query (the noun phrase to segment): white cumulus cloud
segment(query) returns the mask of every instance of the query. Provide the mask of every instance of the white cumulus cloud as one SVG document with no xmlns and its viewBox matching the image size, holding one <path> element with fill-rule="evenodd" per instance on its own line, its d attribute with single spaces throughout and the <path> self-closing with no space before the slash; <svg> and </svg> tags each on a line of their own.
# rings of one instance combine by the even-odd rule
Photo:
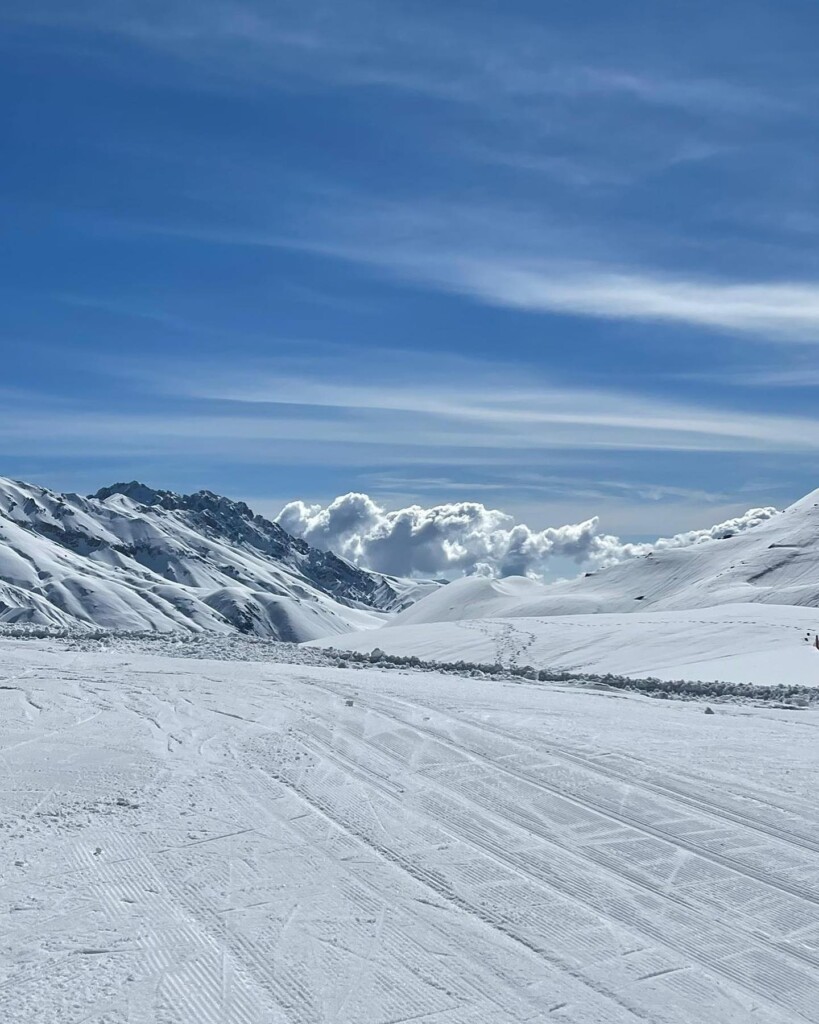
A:
<svg viewBox="0 0 819 1024">
<path fill-rule="evenodd" d="M 777 514 L 776 508 L 751 509 L 743 515 L 705 529 L 686 532 L 648 544 L 626 543 L 617 537 L 600 532 L 598 516 L 582 522 L 536 530 L 515 521 L 510 515 L 477 502 L 447 503 L 426 508 L 415 505 L 390 512 L 364 493 L 347 493 L 324 505 L 292 501 L 283 508 L 276 519 L 284 529 L 320 548 L 332 550 L 361 566 L 389 574 L 404 576 L 454 576 L 462 574 L 543 576 L 552 557 L 570 558 L 579 564 L 609 565 L 653 550 L 694 545 L 707 540 L 723 538 L 753 527 Z"/>
</svg>

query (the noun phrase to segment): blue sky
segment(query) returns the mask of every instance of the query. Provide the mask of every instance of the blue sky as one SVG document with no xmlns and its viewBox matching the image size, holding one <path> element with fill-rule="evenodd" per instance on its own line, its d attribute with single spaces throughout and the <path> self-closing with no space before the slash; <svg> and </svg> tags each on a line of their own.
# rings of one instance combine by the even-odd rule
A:
<svg viewBox="0 0 819 1024">
<path fill-rule="evenodd" d="M 815 71 L 819 10 L 814 3 L 709 3 L 361 2 L 183 3 L 6 1 L 0 15 L 0 86 L 4 104 L 2 338 L 0 473 L 81 492 L 124 477 L 182 490 L 206 487 L 248 500 L 270 514 L 293 497 L 317 502 L 357 489 L 392 507 L 472 499 L 507 510 L 538 529 L 599 515 L 606 530 L 639 538 L 707 525 L 754 505 L 785 504 L 819 485 L 819 204 L 819 84 Z"/>
</svg>

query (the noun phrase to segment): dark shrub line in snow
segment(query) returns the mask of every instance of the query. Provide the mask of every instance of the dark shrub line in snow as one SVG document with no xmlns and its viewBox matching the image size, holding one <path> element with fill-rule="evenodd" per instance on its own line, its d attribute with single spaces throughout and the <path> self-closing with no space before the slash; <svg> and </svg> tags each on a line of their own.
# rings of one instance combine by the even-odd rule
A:
<svg viewBox="0 0 819 1024">
<path fill-rule="evenodd" d="M 338 659 L 361 664 L 375 664 L 379 667 L 406 667 L 421 671 L 433 671 L 448 674 L 466 675 L 504 680 L 525 680 L 543 682 L 591 684 L 645 693 L 658 697 L 709 698 L 747 698 L 796 704 L 819 703 L 819 688 L 794 685 L 767 685 L 735 683 L 719 681 L 661 680 L 653 677 L 634 678 L 613 674 L 574 673 L 565 670 L 539 669 L 532 666 L 505 666 L 499 663 L 474 663 L 461 660 L 451 662 L 423 660 L 415 656 L 389 655 L 378 649 L 368 654 L 359 652 L 338 651 L 331 647 L 325 651 Z"/>
</svg>

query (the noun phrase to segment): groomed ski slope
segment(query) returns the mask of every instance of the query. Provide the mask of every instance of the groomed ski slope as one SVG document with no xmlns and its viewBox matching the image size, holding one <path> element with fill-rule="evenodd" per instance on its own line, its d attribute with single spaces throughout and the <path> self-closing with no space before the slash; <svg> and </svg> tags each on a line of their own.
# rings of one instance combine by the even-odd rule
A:
<svg viewBox="0 0 819 1024">
<path fill-rule="evenodd" d="M 17 1024 L 515 1024 L 569 1020 L 575 1024 L 787 1024 L 815 1022 L 819 996 L 819 718 L 813 713 L 723 703 L 709 716 L 700 702 L 658 701 L 626 694 L 401 672 L 158 657 L 132 650 L 89 653 L 61 648 L 56 642 L 0 640 L 0 741 L 3 812 L 0 1019 Z"/>
<path fill-rule="evenodd" d="M 314 645 L 369 652 L 376 647 L 391 655 L 412 656 L 434 661 L 463 661 L 605 674 L 612 673 L 635 677 L 780 685 L 819 686 L 819 652 L 813 644 L 819 629 L 819 609 L 769 605 L 726 605 L 689 611 L 494 618 L 466 618 L 462 620 L 385 626 L 381 629 L 325 638 Z"/>
</svg>

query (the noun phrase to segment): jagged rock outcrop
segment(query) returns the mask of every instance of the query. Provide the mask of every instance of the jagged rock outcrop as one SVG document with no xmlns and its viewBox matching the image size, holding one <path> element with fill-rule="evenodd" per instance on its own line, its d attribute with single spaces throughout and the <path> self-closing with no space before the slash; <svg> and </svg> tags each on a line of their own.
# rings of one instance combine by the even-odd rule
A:
<svg viewBox="0 0 819 1024">
<path fill-rule="evenodd" d="M 204 491 L 187 495 L 151 488 L 137 481 L 111 485 L 88 497 L 59 493 L 17 481 L 0 479 L 0 622 L 21 621 L 65 625 L 81 623 L 117 629 L 178 629 L 240 631 L 295 641 L 380 624 L 385 613 L 404 606 L 418 590 L 417 584 L 368 572 L 331 553 L 314 548 L 253 511 L 245 503 Z"/>
</svg>

